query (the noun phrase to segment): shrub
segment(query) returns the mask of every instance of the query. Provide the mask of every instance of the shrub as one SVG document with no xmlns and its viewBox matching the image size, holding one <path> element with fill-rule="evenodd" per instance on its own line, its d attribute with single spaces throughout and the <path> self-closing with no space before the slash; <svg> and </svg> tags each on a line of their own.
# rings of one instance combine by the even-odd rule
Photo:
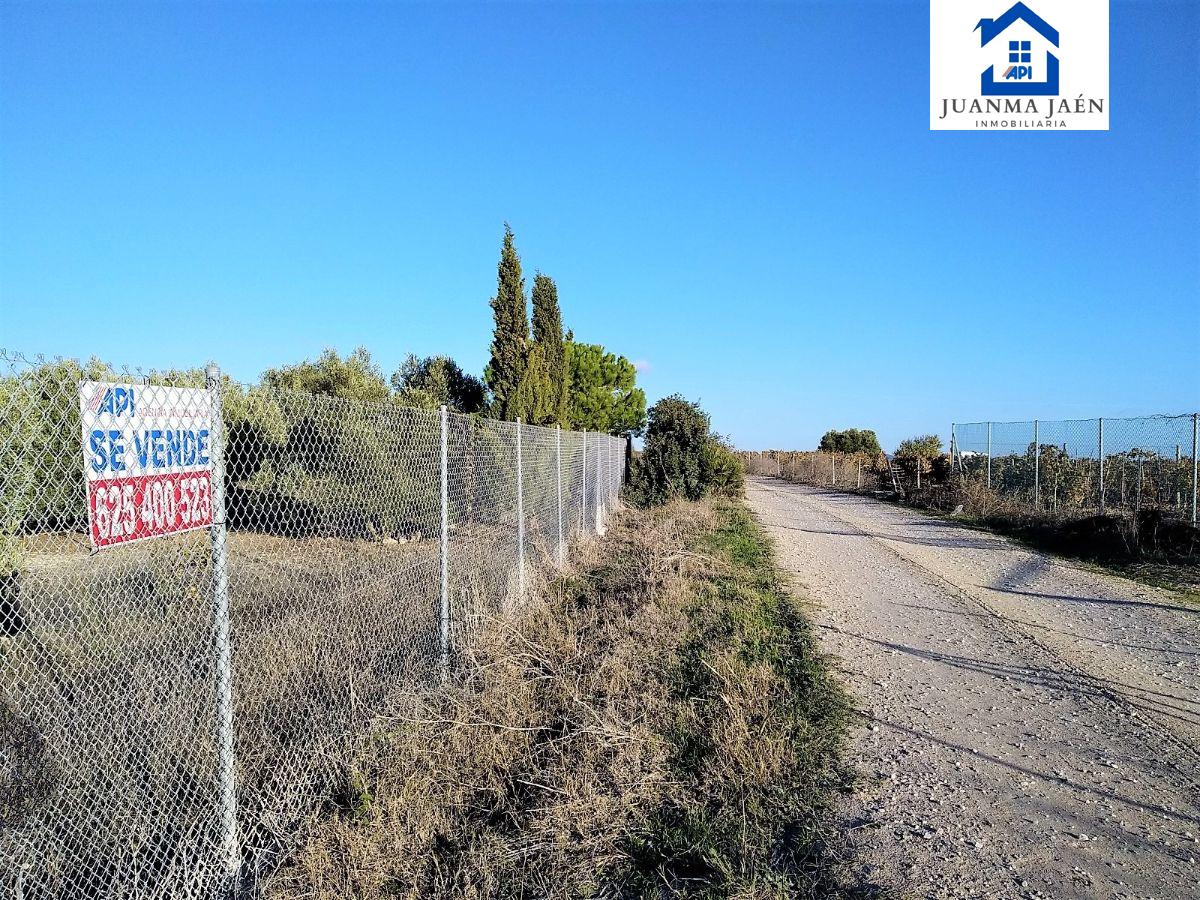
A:
<svg viewBox="0 0 1200 900">
<path fill-rule="evenodd" d="M 942 442 L 938 436 L 931 434 L 907 439 L 901 442 L 894 453 L 896 457 L 903 460 L 916 459 L 928 461 L 940 455 L 942 451 Z"/>
<path fill-rule="evenodd" d="M 934 470 L 936 460 L 941 456 L 942 446 L 940 438 L 932 434 L 907 439 L 901 442 L 895 451 L 894 460 L 905 475 L 916 482 L 915 487 L 919 489 L 930 485 L 924 483 L 929 473 Z M 948 460 L 944 468 L 949 471 Z"/>
<path fill-rule="evenodd" d="M 875 432 L 869 429 L 857 429 L 851 428 L 843 431 L 829 430 L 822 438 L 818 449 L 825 452 L 850 453 L 865 453 L 876 457 L 881 452 L 881 448 Z"/>
<path fill-rule="evenodd" d="M 24 528 L 63 529 L 76 528 L 86 521 L 87 507 L 82 488 L 83 474 L 79 447 L 80 437 L 79 384 L 81 380 L 108 380 L 115 377 L 110 367 L 95 358 L 82 365 L 70 359 L 42 363 L 20 374 L 0 379 L 0 487 L 5 501 L 0 519 L 0 533 L 9 535 Z"/>
<path fill-rule="evenodd" d="M 398 403 L 403 406 L 411 406 L 426 409 L 436 409 L 443 404 L 460 413 L 477 413 L 482 411 L 486 404 L 486 390 L 482 380 L 464 372 L 454 360 L 445 356 L 432 356 L 421 359 L 410 353 L 399 369 L 392 375 L 391 382 Z"/>
<path fill-rule="evenodd" d="M 719 496 L 737 497 L 743 494 L 745 483 L 745 471 L 744 462 L 723 439 L 714 437 L 705 444 L 701 459 L 701 480 L 707 487 L 709 493 Z"/>
<path fill-rule="evenodd" d="M 261 380 L 265 386 L 292 391 L 363 401 L 386 401 L 390 396 L 388 384 L 364 347 L 359 347 L 343 360 L 334 349 L 326 349 L 316 362 L 308 361 L 266 370 Z"/>
<path fill-rule="evenodd" d="M 721 439 L 711 433 L 709 417 L 697 403 L 689 401 L 677 394 L 658 401 L 650 410 L 646 442 L 632 478 L 631 499 L 642 505 L 657 505 L 675 498 L 695 500 L 710 494 L 739 495 L 743 486 L 744 476 L 743 463 Z"/>
</svg>

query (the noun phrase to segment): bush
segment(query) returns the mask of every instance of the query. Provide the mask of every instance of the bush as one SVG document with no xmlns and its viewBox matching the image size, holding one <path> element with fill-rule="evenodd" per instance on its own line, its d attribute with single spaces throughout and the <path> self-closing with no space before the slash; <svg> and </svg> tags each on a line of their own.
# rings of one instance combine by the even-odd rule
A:
<svg viewBox="0 0 1200 900">
<path fill-rule="evenodd" d="M 904 440 L 898 446 L 894 455 L 899 460 L 908 460 L 912 459 L 928 461 L 942 454 L 942 442 L 938 436 L 930 434 Z"/>
<path fill-rule="evenodd" d="M 71 359 L 43 363 L 17 375 L 0 378 L 0 489 L 5 501 L 0 518 L 0 534 L 11 535 L 23 529 L 79 529 L 87 516 L 80 448 L 79 382 L 83 380 L 108 380 L 115 377 L 110 368 L 94 358 L 82 366 Z"/>
<path fill-rule="evenodd" d="M 739 497 L 744 493 L 745 471 L 744 462 L 723 439 L 713 438 L 706 443 L 701 458 L 701 481 L 708 486 L 708 493 L 719 496 L 730 497 Z"/>
<path fill-rule="evenodd" d="M 659 400 L 651 409 L 645 446 L 632 477 L 631 499 L 638 504 L 648 506 L 661 504 L 675 498 L 697 500 L 710 494 L 739 495 L 744 483 L 744 465 L 720 438 L 711 433 L 709 417 L 698 404 L 675 395 Z"/>
<path fill-rule="evenodd" d="M 482 412 L 486 404 L 486 388 L 481 380 L 464 372 L 454 360 L 445 356 L 432 356 L 421 359 L 410 353 L 399 369 L 392 375 L 391 383 L 399 405 L 434 410 L 443 404 L 455 411 L 468 414 Z"/>
<path fill-rule="evenodd" d="M 875 432 L 869 429 L 857 429 L 851 428 L 843 431 L 829 430 L 822 438 L 818 449 L 825 452 L 850 453 L 864 453 L 869 455 L 876 456 L 882 451 Z"/>
</svg>

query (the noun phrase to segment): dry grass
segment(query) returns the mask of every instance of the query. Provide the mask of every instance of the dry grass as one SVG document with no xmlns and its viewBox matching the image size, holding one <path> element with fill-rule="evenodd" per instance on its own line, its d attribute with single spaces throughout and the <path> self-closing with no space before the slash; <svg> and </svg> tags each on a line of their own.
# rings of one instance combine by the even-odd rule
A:
<svg viewBox="0 0 1200 900">
<path fill-rule="evenodd" d="M 837 763 L 846 706 L 792 598 L 782 589 L 763 535 L 739 503 L 675 503 L 655 510 L 624 513 L 570 576 L 543 584 L 535 599 L 498 617 L 484 628 L 455 681 L 445 689 L 414 697 L 410 713 L 379 722 L 374 746 L 303 848 L 273 880 L 266 891 L 274 898 L 723 896 L 786 897 L 836 894 L 823 851 L 825 803 L 842 778 Z"/>
<path fill-rule="evenodd" d="M 78 534 L 32 536 L 21 576 L 22 630 L 0 636 L 0 754 L 14 758 L 13 773 L 0 772 L 0 816 L 14 827 L 0 830 L 0 861 L 30 862 L 24 888 L 28 897 L 77 895 L 85 884 L 95 892 L 203 883 L 214 865 L 215 760 L 208 535 L 196 531 L 91 555 Z M 293 846 L 295 824 L 341 780 L 377 710 L 388 709 L 395 683 L 428 683 L 436 651 L 437 558 L 406 545 L 233 534 L 230 539 L 237 695 L 235 713 L 241 831 L 250 873 L 272 865 L 279 848 Z"/>
</svg>

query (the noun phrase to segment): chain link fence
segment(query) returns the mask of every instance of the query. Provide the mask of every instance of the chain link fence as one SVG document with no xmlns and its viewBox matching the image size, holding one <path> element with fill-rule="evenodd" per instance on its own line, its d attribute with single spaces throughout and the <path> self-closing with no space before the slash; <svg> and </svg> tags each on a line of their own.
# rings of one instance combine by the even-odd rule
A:
<svg viewBox="0 0 1200 900">
<path fill-rule="evenodd" d="M 1037 513 L 1064 516 L 1102 512 L 1133 515 L 1152 510 L 1171 518 L 1197 522 L 1197 445 L 1200 434 L 1200 416 L 1189 414 L 1137 418 L 954 424 L 952 428 L 951 457 L 955 469 L 970 483 L 982 486 Z"/>
<path fill-rule="evenodd" d="M 571 543 L 602 531 L 624 477 L 625 440 L 380 403 L 366 403 L 232 382 L 217 371 L 117 372 L 96 361 L 43 360 L 0 350 L 0 897 L 211 898 L 251 887 L 273 871 L 316 811 L 354 789 L 354 763 L 382 720 L 446 675 L 486 618 L 519 601 L 540 571 L 564 564 Z M 153 411 L 167 425 L 142 434 L 83 430 L 87 417 L 116 396 Z M 94 476 L 126 458 L 144 469 L 158 454 L 167 465 L 210 461 L 211 480 L 174 475 L 137 483 Z M 210 420 L 211 428 L 191 433 L 177 424 Z"/>
<path fill-rule="evenodd" d="M 906 495 L 960 476 L 976 501 L 985 498 L 1040 517 L 1071 517 L 1101 513 L 1134 517 L 1151 511 L 1173 520 L 1197 523 L 1198 444 L 1200 440 L 1200 414 L 1134 418 L 953 424 L 949 458 L 919 459 L 814 451 L 742 451 L 748 473 L 841 490 Z"/>
<path fill-rule="evenodd" d="M 891 489 L 891 483 L 886 460 L 868 453 L 845 453 L 821 451 L 742 451 L 740 455 L 745 462 L 747 474 L 774 477 L 789 481 L 845 490 L 872 493 Z"/>
</svg>

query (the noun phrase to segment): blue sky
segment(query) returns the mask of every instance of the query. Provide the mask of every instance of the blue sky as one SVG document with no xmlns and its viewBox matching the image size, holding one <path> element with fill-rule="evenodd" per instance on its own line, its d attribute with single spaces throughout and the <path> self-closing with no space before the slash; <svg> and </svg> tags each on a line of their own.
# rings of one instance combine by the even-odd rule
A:
<svg viewBox="0 0 1200 900">
<path fill-rule="evenodd" d="M 407 353 L 448 353 L 476 372 L 486 363 L 501 222 L 512 222 L 529 281 L 537 268 L 557 278 L 566 322 L 578 336 L 649 364 L 640 381 L 652 399 L 675 391 L 700 400 L 741 447 L 809 447 L 827 427 L 876 427 L 885 444 L 962 421 L 1176 412 L 1200 408 L 1200 3 L 1112 0 L 1112 132 L 932 133 L 928 130 L 928 4 L 842 1 L 776 4 L 83 4 L 5 3 L 0 10 L 0 346 L 146 366 L 193 365 L 212 357 L 243 380 L 272 365 L 365 344 L 389 373 Z"/>
</svg>

